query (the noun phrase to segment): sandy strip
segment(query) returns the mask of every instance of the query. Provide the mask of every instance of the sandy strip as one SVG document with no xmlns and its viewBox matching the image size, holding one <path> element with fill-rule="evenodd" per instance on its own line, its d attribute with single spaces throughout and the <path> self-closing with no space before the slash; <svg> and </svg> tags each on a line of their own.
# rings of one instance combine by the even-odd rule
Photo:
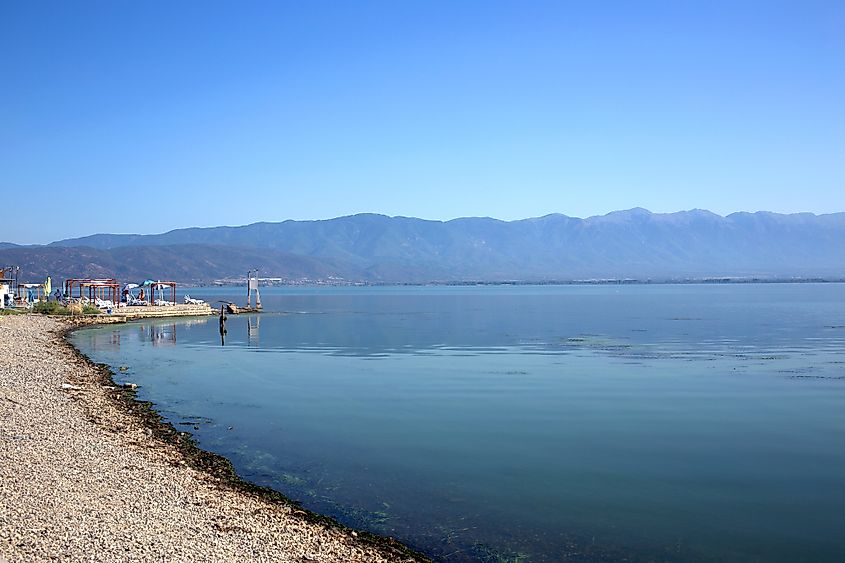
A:
<svg viewBox="0 0 845 563">
<path fill-rule="evenodd" d="M 415 557 L 395 543 L 374 541 L 354 532 L 317 520 L 288 504 L 270 499 L 201 470 L 180 448 L 163 440 L 140 416 L 132 415 L 117 397 L 121 390 L 110 389 L 99 371 L 73 351 L 61 336 L 66 324 L 53 318 L 22 316 L 0 316 L 0 561 L 323 561 L 414 561 Z"/>
</svg>

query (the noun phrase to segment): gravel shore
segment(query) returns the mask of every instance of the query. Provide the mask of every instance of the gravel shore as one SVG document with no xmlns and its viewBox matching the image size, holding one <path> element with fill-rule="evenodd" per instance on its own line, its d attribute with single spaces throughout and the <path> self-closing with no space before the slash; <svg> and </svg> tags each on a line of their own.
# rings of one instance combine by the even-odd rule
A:
<svg viewBox="0 0 845 563">
<path fill-rule="evenodd" d="M 58 560 L 91 561 L 415 561 L 416 557 L 390 541 L 379 542 L 315 518 L 287 503 L 276 501 L 197 468 L 180 448 L 159 438 L 141 416 L 134 415 L 97 369 L 73 350 L 63 337 L 67 321 L 31 315 L 0 316 L 0 562 Z"/>
</svg>

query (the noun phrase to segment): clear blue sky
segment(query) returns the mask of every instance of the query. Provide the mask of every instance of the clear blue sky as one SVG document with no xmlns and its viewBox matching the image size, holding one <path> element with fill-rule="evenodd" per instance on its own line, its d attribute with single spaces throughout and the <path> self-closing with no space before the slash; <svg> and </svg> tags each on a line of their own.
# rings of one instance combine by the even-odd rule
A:
<svg viewBox="0 0 845 563">
<path fill-rule="evenodd" d="M 444 219 L 466 216 L 489 216 L 509 220 L 553 213 L 587 216 L 640 205 L 658 213 L 703 207 L 723 215 L 738 210 L 845 212 L 845 2 L 712 1 L 610 2 L 451 0 L 250 2 L 8 1 L 0 3 L 0 188 L 3 195 L 2 240 L 31 244 L 97 232 L 160 232 L 180 227 L 323 218 L 365 212 Z"/>
</svg>

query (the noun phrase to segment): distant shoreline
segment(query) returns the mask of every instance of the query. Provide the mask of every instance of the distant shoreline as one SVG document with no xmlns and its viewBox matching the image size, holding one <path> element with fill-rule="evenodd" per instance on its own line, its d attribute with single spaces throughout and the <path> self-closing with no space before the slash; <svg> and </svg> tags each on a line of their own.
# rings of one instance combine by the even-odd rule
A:
<svg viewBox="0 0 845 563">
<path fill-rule="evenodd" d="M 318 280 L 277 282 L 261 280 L 262 287 L 350 287 L 431 286 L 555 286 L 584 285 L 685 285 L 706 284 L 710 285 L 729 284 L 793 284 L 816 283 L 845 283 L 845 277 L 817 277 L 775 278 L 753 277 L 718 277 L 662 279 L 612 278 L 603 279 L 547 280 L 536 281 L 528 280 L 496 281 L 473 280 L 459 281 L 393 282 Z M 246 284 L 245 280 L 227 280 L 180 282 L 181 286 L 194 287 L 240 287 Z"/>
</svg>

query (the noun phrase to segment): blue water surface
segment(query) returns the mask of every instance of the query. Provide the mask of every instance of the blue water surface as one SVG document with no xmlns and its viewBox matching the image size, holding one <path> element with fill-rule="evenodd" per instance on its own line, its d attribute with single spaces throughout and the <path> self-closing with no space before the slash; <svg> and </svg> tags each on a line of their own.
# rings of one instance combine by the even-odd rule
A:
<svg viewBox="0 0 845 563">
<path fill-rule="evenodd" d="M 672 561 L 845 561 L 845 284 L 734 284 L 730 285 L 666 285 L 272 288 L 262 290 L 264 314 L 229 316 L 224 346 L 214 318 L 148 321 L 76 331 L 72 342 L 93 360 L 114 366 L 117 381 L 139 383 L 139 399 L 149 400 L 176 427 L 192 432 L 202 448 L 227 456 L 245 479 L 273 488 L 351 526 L 393 536 L 441 561 L 667 560 Z M 245 301 L 245 289 L 191 288 L 192 297 Z"/>
</svg>

